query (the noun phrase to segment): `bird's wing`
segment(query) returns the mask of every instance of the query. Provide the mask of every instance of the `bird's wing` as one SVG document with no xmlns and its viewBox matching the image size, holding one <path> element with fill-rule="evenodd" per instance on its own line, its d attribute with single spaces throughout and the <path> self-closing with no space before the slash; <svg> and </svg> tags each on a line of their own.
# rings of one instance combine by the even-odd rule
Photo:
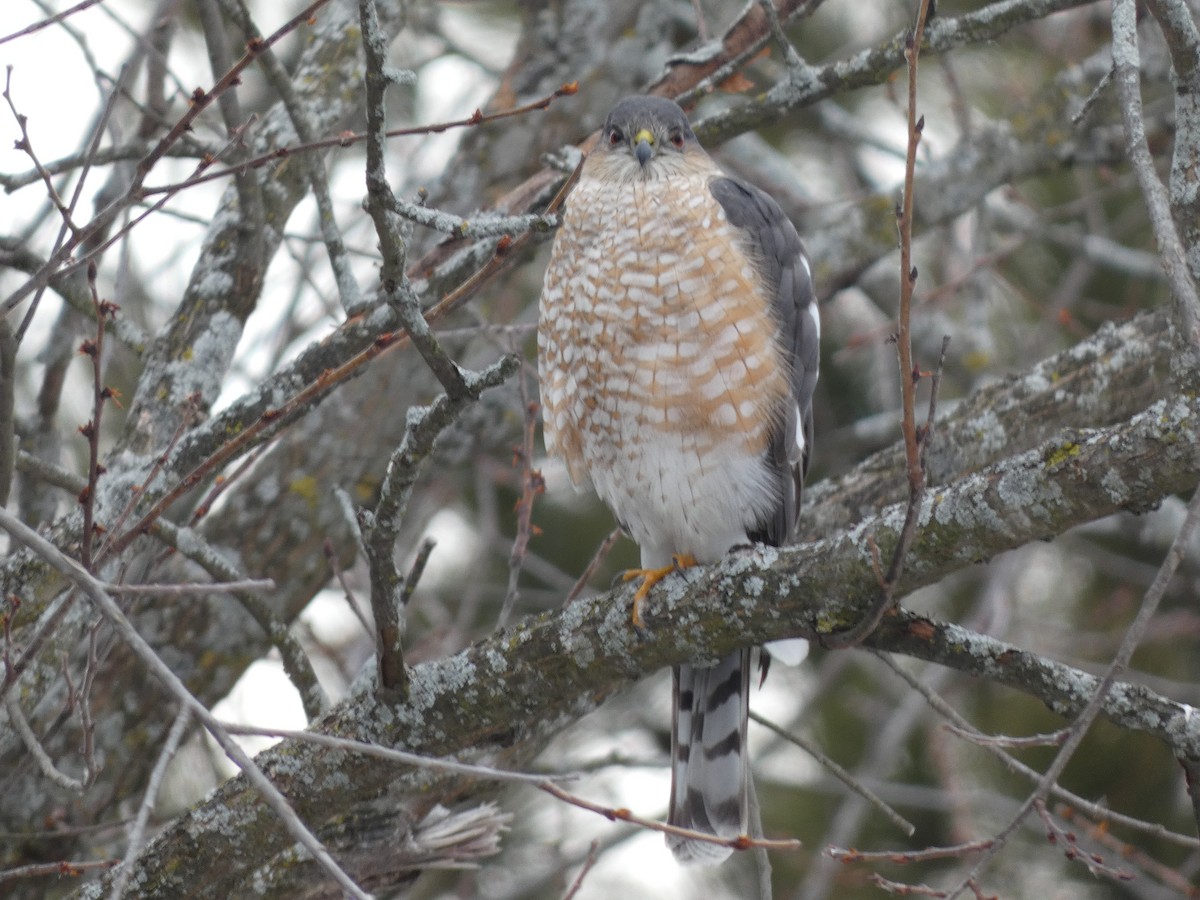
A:
<svg viewBox="0 0 1200 900">
<path fill-rule="evenodd" d="M 772 431 L 768 454 L 772 468 L 778 480 L 780 503 L 773 516 L 751 537 L 776 546 L 786 543 L 795 530 L 813 439 L 812 399 L 818 375 L 820 323 L 809 261 L 796 229 L 773 198 L 760 189 L 735 178 L 724 176 L 710 180 L 710 191 L 724 210 L 727 220 L 743 234 L 743 249 L 755 263 L 767 294 L 768 308 L 776 323 L 779 347 L 790 366 L 791 398 L 785 409 L 781 410 Z"/>
</svg>

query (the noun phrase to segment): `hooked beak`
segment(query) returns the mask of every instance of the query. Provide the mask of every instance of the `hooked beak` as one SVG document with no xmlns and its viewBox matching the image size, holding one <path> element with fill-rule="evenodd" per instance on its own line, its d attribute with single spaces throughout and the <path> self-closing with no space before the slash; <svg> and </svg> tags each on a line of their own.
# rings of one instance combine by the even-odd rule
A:
<svg viewBox="0 0 1200 900">
<path fill-rule="evenodd" d="M 653 155 L 655 139 L 652 133 L 646 129 L 641 129 L 634 137 L 634 155 L 641 166 L 644 167 Z"/>
</svg>

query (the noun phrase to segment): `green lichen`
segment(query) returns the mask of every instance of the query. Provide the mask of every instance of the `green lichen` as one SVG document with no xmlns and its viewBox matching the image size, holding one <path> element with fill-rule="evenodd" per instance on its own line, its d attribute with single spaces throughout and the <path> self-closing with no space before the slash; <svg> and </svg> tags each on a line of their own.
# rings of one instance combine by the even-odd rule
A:
<svg viewBox="0 0 1200 900">
<path fill-rule="evenodd" d="M 840 631 L 844 631 L 856 625 L 858 620 L 853 616 L 846 616 L 840 615 L 830 610 L 824 610 L 818 614 L 814 623 L 815 629 L 818 634 L 832 634 Z"/>
<path fill-rule="evenodd" d="M 1077 442 L 1069 441 L 1056 446 L 1048 451 L 1043 458 L 1046 466 L 1052 468 L 1080 455 L 1081 449 Z"/>
<path fill-rule="evenodd" d="M 288 486 L 290 492 L 299 496 L 312 508 L 316 508 L 319 497 L 318 484 L 316 479 L 311 474 L 294 478 Z"/>
</svg>

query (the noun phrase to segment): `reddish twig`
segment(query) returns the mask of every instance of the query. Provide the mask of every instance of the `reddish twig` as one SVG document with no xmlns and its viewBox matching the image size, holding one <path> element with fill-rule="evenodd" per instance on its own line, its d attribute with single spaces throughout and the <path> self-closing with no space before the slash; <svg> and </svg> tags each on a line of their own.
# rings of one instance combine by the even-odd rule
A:
<svg viewBox="0 0 1200 900">
<path fill-rule="evenodd" d="M 594 865 L 598 858 L 599 844 L 599 840 L 593 840 L 589 847 L 588 853 L 580 870 L 562 900 L 573 900 L 580 889 L 584 879 Z"/>
<path fill-rule="evenodd" d="M 1078 846 L 1077 835 L 1056 823 L 1042 800 L 1038 800 L 1034 805 L 1035 810 L 1045 826 L 1047 839 L 1050 843 L 1060 847 L 1067 860 L 1077 860 L 1083 863 L 1092 875 L 1106 877 L 1119 881 L 1129 881 L 1135 877 L 1132 871 L 1125 869 L 1115 869 L 1107 865 L 1101 855 L 1084 850 Z"/>
<path fill-rule="evenodd" d="M 323 553 L 338 583 L 341 587 L 345 598 L 352 612 L 367 633 L 372 635 L 372 629 L 357 601 L 345 576 L 344 571 L 341 566 L 331 539 L 326 538 L 322 544 Z"/>
<path fill-rule="evenodd" d="M 267 409 L 255 421 L 219 447 L 168 491 L 129 529 L 113 540 L 112 549 L 120 553 L 140 535 L 148 533 L 156 521 L 168 508 L 205 478 L 245 451 L 294 421 L 312 404 L 338 385 L 354 376 L 368 363 L 388 350 L 406 347 L 410 340 L 403 330 L 383 332 L 368 346 L 337 367 L 327 370 L 278 407 Z M 425 321 L 431 325 L 459 306 L 502 268 L 509 253 L 524 245 L 531 238 L 528 232 L 514 239 L 506 236 L 499 241 L 493 255 L 483 267 L 436 303 L 424 315 Z M 579 166 L 547 206 L 545 215 L 554 214 L 560 209 L 579 172 Z M 356 318 L 342 325 L 358 324 Z"/>
<path fill-rule="evenodd" d="M 168 150 L 193 130 L 196 119 L 220 95 L 240 83 L 243 71 L 256 60 L 261 53 L 285 37 L 301 25 L 311 21 L 319 9 L 330 0 L 313 0 L 307 7 L 265 39 L 248 42 L 246 53 L 207 91 L 198 87 L 191 94 L 188 110 L 136 165 L 128 189 L 96 214 L 88 225 L 73 233 L 72 239 L 64 243 L 42 267 L 37 276 L 30 279 L 5 300 L 5 311 L 13 308 L 31 292 L 38 290 L 55 274 L 62 274 L 90 261 L 149 215 L 161 208 L 175 192 L 169 192 L 107 240 L 91 246 L 105 231 L 116 215 L 144 197 L 143 184 L 149 173 Z M 215 158 L 204 157 L 197 170 L 205 169 L 215 162 Z M 86 254 L 77 255 L 75 251 L 82 245 L 89 246 Z M 240 135 L 234 135 L 234 141 L 240 141 Z"/>
<path fill-rule="evenodd" d="M 219 476 L 215 479 L 212 487 L 208 493 L 197 505 L 188 523 L 193 526 L 211 510 L 212 506 L 218 498 L 244 474 L 249 470 L 265 451 L 267 447 L 259 447 L 255 452 L 251 453 L 226 477 Z"/>
<path fill-rule="evenodd" d="M 240 163 L 174 183 L 143 189 L 141 196 L 146 197 L 165 192 L 172 193 L 210 181 L 240 174 L 297 154 L 335 148 L 347 148 L 367 140 L 369 133 L 347 131 L 336 136 L 276 149 Z M 387 138 L 436 134 L 457 128 L 474 127 L 548 108 L 556 99 L 578 93 L 578 81 L 564 84 L 549 94 L 537 100 L 499 112 L 485 114 L 477 109 L 471 116 L 434 124 L 386 130 L 382 133 Z"/>
<path fill-rule="evenodd" d="M 1086 830 L 1088 838 L 1109 849 L 1183 897 L 1192 898 L 1200 897 L 1200 886 L 1191 884 L 1180 870 L 1164 864 L 1147 856 L 1142 850 L 1118 838 L 1109 830 L 1107 821 L 1096 822 L 1087 818 L 1070 805 L 1058 804 L 1053 813 L 1066 822 L 1078 821 Z"/>
<path fill-rule="evenodd" d="M 89 872 L 109 870 L 121 861 L 114 859 L 102 860 L 80 861 L 64 860 L 53 862 L 31 864 L 0 871 L 0 886 L 23 879 L 51 876 L 78 878 Z"/>
<path fill-rule="evenodd" d="M 520 572 L 532 537 L 541 531 L 531 522 L 535 497 L 545 491 L 545 483 L 541 471 L 533 466 L 536 432 L 540 408 L 537 402 L 529 400 L 525 378 L 521 377 L 519 386 L 525 417 L 522 447 L 514 448 L 514 466 L 519 462 L 521 466 L 521 493 L 515 505 L 517 528 L 509 558 L 509 573 L 506 594 L 498 620 L 498 628 L 506 624 L 517 599 Z"/>
<path fill-rule="evenodd" d="M 892 881 L 876 873 L 872 878 L 873 883 L 881 889 L 890 894 L 906 896 L 923 896 L 935 898 L 949 898 L 949 893 L 943 890 L 932 888 L 926 885 L 909 884 Z M 972 891 L 977 900 L 999 900 L 998 895 L 986 895 L 975 881 L 971 881 L 968 886 Z"/>
<path fill-rule="evenodd" d="M 991 838 L 943 847 L 928 847 L 920 850 L 904 851 L 862 851 L 850 848 L 826 847 L 823 854 L 834 860 L 848 864 L 859 862 L 886 862 L 900 865 L 946 859 L 958 859 L 987 850 L 993 842 Z"/>
<path fill-rule="evenodd" d="M 770 850 L 794 850 L 802 847 L 802 842 L 795 839 L 772 840 L 741 835 L 733 838 L 722 838 L 712 834 L 692 830 L 637 816 L 628 809 L 609 807 L 589 801 L 570 793 L 547 781 L 537 784 L 538 788 L 562 801 L 602 816 L 611 821 L 627 822 L 642 828 L 690 840 L 710 843 L 740 851 L 762 848 Z"/>
<path fill-rule="evenodd" d="M 569 603 L 576 599 L 583 591 L 597 570 L 622 534 L 621 528 L 617 527 L 610 532 L 597 548 L 588 564 L 568 594 L 564 602 Z"/>
<path fill-rule="evenodd" d="M 904 562 L 916 536 L 921 506 L 925 495 L 925 457 L 932 432 L 932 423 L 948 339 L 943 340 L 941 357 L 931 385 L 930 411 L 925 428 L 917 429 L 915 408 L 916 387 L 922 373 L 913 362 L 911 342 L 911 312 L 913 293 L 918 274 L 912 259 L 912 228 L 914 216 L 916 158 L 924 126 L 924 117 L 917 114 L 917 76 L 920 45 L 923 38 L 930 0 L 922 0 L 917 13 L 916 23 L 906 42 L 905 55 L 908 65 L 908 136 L 902 204 L 897 211 L 901 264 L 897 342 L 902 402 L 902 431 L 909 488 L 909 500 L 890 566 L 877 598 L 863 618 L 851 629 L 820 639 L 824 647 L 839 649 L 858 645 L 873 631 L 894 603 L 894 591 L 903 572 Z"/>
<path fill-rule="evenodd" d="M 99 445 L 102 416 L 105 403 L 116 396 L 114 390 L 104 385 L 102 362 L 106 320 L 114 320 L 118 307 L 109 301 L 100 301 L 96 286 L 96 266 L 90 263 L 86 272 L 96 320 L 96 331 L 94 339 L 84 340 L 79 351 L 90 358 L 92 370 L 93 392 L 93 407 L 91 420 L 85 425 L 80 427 L 80 431 L 87 441 L 89 454 L 86 487 L 78 499 L 82 507 L 83 517 L 80 557 L 82 565 L 90 571 L 94 571 L 93 544 L 95 533 L 100 527 L 94 522 L 96 491 L 99 477 L 103 469 L 99 461 Z"/>
</svg>

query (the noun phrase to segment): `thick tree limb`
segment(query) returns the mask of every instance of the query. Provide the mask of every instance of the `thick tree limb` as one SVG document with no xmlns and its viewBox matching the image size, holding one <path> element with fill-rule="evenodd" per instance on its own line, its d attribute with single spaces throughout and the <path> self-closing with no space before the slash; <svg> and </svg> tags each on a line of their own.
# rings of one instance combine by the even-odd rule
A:
<svg viewBox="0 0 1200 900">
<path fill-rule="evenodd" d="M 939 417 L 936 439 L 927 458 L 929 484 L 936 485 L 1047 440 L 1064 428 L 1105 426 L 1124 420 L 1167 392 L 1176 341 L 1167 311 L 1159 309 L 1120 324 L 1106 323 L 1096 334 L 1069 349 L 1043 360 L 1026 372 L 1014 374 L 985 386 Z M 903 445 L 897 444 L 876 453 L 842 476 L 822 481 L 806 489 L 802 534 L 814 536 L 851 524 L 873 511 L 901 500 L 906 492 Z"/>
<path fill-rule="evenodd" d="M 454 755 L 503 767 L 526 760 L 547 738 L 629 683 L 670 664 L 718 658 L 738 646 L 797 635 L 816 639 L 852 626 L 878 591 L 868 544 L 871 539 L 885 551 L 895 542 L 905 510 L 897 505 L 821 541 L 785 549 L 759 547 L 734 553 L 720 565 L 669 582 L 646 603 L 647 633 L 640 635 L 628 626 L 628 589 L 615 591 L 521 623 L 452 657 L 412 668 L 408 702 L 388 706 L 363 693 L 336 707 L 315 729 L 435 756 Z M 918 554 L 908 565 L 899 589 L 908 592 L 999 553 L 1122 509 L 1143 509 L 1154 499 L 1200 483 L 1200 398 L 1173 394 L 1109 429 L 1067 431 L 1051 441 L 930 492 L 923 507 Z M 235 896 L 246 891 L 254 874 L 295 859 L 289 837 L 263 810 L 256 791 L 236 778 L 167 829 L 145 849 L 136 897 L 180 893 L 196 898 Z M 326 834 L 327 826 L 352 831 L 348 821 L 369 803 L 378 817 L 380 797 L 390 813 L 416 822 L 435 803 L 452 803 L 473 795 L 478 786 L 421 769 L 406 770 L 300 742 L 286 742 L 258 757 L 258 762 L 337 857 L 337 843 Z M 901 610 L 887 617 L 868 642 L 871 647 L 925 659 L 1029 693 L 1065 717 L 1079 712 L 1096 691 L 1096 677 L 966 629 Z M 1200 759 L 1200 718 L 1193 709 L 1138 685 L 1116 684 L 1104 702 L 1103 715 L 1119 726 L 1156 736 L 1181 758 Z M 202 859 L 191 851 L 198 841 L 207 849 Z M 220 872 L 207 864 L 213 857 L 224 860 Z"/>
</svg>

